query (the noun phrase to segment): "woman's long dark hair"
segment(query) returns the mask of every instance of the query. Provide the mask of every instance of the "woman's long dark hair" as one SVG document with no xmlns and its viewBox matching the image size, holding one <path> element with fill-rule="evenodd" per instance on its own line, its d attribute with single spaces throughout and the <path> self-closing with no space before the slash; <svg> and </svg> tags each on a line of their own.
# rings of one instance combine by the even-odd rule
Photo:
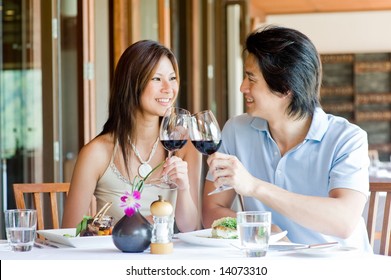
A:
<svg viewBox="0 0 391 280">
<path fill-rule="evenodd" d="M 126 169 L 128 170 L 128 162 L 129 146 L 127 143 L 129 139 L 133 141 L 135 137 L 135 127 L 136 113 L 140 108 L 140 104 L 141 96 L 152 76 L 153 72 L 161 58 L 165 56 L 171 61 L 179 84 L 179 76 L 177 60 L 171 50 L 157 42 L 149 40 L 143 40 L 135 43 L 128 47 L 121 56 L 116 67 L 110 94 L 109 107 L 109 115 L 107 120 L 100 135 L 110 133 L 113 135 L 114 141 L 118 141 L 122 152 Z"/>
</svg>

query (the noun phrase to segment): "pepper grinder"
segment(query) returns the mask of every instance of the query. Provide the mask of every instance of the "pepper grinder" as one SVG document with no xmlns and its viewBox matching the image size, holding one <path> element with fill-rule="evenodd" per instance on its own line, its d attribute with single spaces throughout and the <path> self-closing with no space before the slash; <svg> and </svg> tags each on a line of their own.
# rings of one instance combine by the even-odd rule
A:
<svg viewBox="0 0 391 280">
<path fill-rule="evenodd" d="M 160 194 L 157 200 L 152 203 L 150 207 L 150 210 L 153 216 L 153 220 L 154 222 L 152 232 L 152 237 L 151 241 L 150 250 L 152 254 L 168 254 L 173 252 L 173 246 L 171 232 L 170 228 L 171 224 L 170 222 L 173 211 L 173 207 L 169 202 L 164 200 Z"/>
</svg>

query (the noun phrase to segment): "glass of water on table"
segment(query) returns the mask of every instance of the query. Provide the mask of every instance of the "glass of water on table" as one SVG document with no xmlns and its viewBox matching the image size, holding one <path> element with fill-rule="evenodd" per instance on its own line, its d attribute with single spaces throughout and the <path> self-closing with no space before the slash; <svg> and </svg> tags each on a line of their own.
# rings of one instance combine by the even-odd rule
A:
<svg viewBox="0 0 391 280">
<path fill-rule="evenodd" d="M 23 252 L 31 250 L 33 246 L 36 234 L 37 215 L 36 210 L 32 209 L 12 209 L 10 210 L 5 210 L 5 223 L 7 239 L 12 251 L 19 252 Z"/>
<path fill-rule="evenodd" d="M 262 257 L 266 255 L 269 245 L 269 239 L 271 231 L 271 212 L 267 211 L 246 211 L 242 212 L 237 212 L 237 225 L 239 238 L 241 246 L 245 253 L 247 257 Z"/>
</svg>

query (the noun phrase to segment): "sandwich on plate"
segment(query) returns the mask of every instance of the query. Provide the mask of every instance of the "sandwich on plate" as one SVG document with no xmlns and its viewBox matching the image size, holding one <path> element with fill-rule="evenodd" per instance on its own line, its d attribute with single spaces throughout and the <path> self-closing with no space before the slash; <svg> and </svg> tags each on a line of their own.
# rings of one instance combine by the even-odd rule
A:
<svg viewBox="0 0 391 280">
<path fill-rule="evenodd" d="M 212 229 L 212 238 L 235 239 L 238 239 L 237 226 L 237 222 L 236 218 L 230 217 L 224 217 L 214 221 L 211 227 Z"/>
</svg>

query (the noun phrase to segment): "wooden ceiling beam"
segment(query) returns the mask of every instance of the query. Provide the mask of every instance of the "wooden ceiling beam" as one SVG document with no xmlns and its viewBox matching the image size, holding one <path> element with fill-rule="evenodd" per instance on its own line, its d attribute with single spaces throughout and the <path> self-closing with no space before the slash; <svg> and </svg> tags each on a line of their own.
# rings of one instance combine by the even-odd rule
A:
<svg viewBox="0 0 391 280">
<path fill-rule="evenodd" d="M 328 12 L 342 12 L 365 11 L 372 11 L 391 10 L 391 1 L 387 0 L 343 0 L 345 1 L 337 0 L 278 0 L 268 1 L 250 0 L 249 6 L 251 7 L 250 14 L 254 14 L 254 17 L 259 17 L 258 14 L 263 13 L 264 15 L 279 14 L 315 13 Z"/>
</svg>

